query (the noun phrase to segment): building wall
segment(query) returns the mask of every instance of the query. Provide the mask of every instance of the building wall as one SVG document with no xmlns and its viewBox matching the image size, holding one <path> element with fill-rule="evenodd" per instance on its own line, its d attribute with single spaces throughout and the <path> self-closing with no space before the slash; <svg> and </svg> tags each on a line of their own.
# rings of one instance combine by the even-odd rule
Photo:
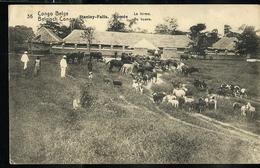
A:
<svg viewBox="0 0 260 168">
<path fill-rule="evenodd" d="M 147 55 L 148 54 L 148 50 L 143 48 L 135 48 L 133 52 L 134 55 Z"/>
<path fill-rule="evenodd" d="M 175 59 L 179 58 L 179 54 L 177 53 L 177 49 L 175 48 L 164 48 L 163 50 L 163 54 L 161 56 L 162 59 L 169 59 L 171 58 Z"/>
<path fill-rule="evenodd" d="M 34 54 L 49 54 L 50 52 L 50 46 L 49 44 L 39 43 L 33 43 L 31 44 L 30 45 L 30 51 Z"/>
<path fill-rule="evenodd" d="M 89 54 L 89 52 L 88 48 L 79 48 L 75 49 L 75 47 L 64 47 L 62 50 L 62 47 L 53 46 L 52 49 L 52 53 L 61 54 L 71 53 L 76 52 L 86 52 L 84 53 Z M 98 48 L 91 48 L 91 52 L 100 52 L 103 54 L 101 55 L 108 56 L 114 56 L 115 54 L 116 51 L 117 53 L 117 55 L 121 55 L 123 53 L 131 53 L 134 51 L 132 50 L 113 49 L 107 49 L 107 47 L 105 48 L 100 49 Z"/>
</svg>

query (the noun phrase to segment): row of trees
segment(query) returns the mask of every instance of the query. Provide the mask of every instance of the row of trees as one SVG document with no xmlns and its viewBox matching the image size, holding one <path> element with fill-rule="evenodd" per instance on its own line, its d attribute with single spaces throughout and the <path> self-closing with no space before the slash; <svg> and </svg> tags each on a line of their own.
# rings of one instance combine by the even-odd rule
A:
<svg viewBox="0 0 260 168">
<path fill-rule="evenodd" d="M 212 31 L 206 31 L 206 24 L 201 23 L 191 26 L 188 32 L 185 32 L 178 29 L 178 23 L 176 18 L 172 17 L 168 17 L 163 20 L 163 22 L 156 25 L 154 31 L 157 34 L 182 35 L 188 35 L 193 42 L 190 45 L 190 49 L 191 51 L 199 54 L 204 55 L 207 48 L 220 39 L 220 36 L 217 29 L 213 29 Z M 230 37 L 236 37 L 238 40 L 237 45 L 237 49 L 239 53 L 244 54 L 254 54 L 256 51 L 259 43 L 259 39 L 253 26 L 242 25 L 239 29 L 242 33 L 233 32 L 231 26 L 225 24 L 224 28 L 224 32 L 225 36 Z M 91 43 L 94 37 L 94 33 L 95 29 L 92 27 L 87 27 L 83 19 L 79 18 L 71 19 L 69 26 L 64 25 L 60 23 L 56 22 L 47 21 L 39 25 L 50 29 L 60 37 L 63 38 L 69 34 L 75 29 L 85 30 L 81 37 L 85 38 L 88 44 L 92 44 Z M 138 18 L 129 19 L 124 21 L 120 18 L 118 13 L 114 13 L 108 23 L 107 31 L 122 32 L 136 32 L 147 33 L 148 31 L 139 27 L 135 28 L 134 27 L 138 22 Z M 9 40 L 12 47 L 16 43 L 23 44 L 27 40 L 31 39 L 34 35 L 32 29 L 24 26 L 17 26 L 11 27 L 9 29 L 10 38 L 15 40 Z"/>
</svg>

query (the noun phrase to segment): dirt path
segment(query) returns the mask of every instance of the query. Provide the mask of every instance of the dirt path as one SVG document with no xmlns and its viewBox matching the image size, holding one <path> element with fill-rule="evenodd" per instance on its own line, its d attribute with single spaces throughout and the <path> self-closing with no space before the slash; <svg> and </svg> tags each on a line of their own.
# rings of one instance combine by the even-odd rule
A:
<svg viewBox="0 0 260 168">
<path fill-rule="evenodd" d="M 151 92 L 151 89 L 152 85 L 156 84 L 159 85 L 164 83 L 166 81 L 163 81 L 160 77 L 163 75 L 159 73 L 157 75 L 157 81 L 155 83 L 151 82 L 147 82 L 149 83 L 145 86 L 144 87 Z"/>
</svg>

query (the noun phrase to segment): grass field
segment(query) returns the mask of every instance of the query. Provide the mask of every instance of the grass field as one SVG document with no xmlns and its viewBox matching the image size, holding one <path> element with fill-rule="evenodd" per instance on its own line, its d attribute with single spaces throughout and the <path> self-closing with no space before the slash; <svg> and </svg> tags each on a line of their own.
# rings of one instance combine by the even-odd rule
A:
<svg viewBox="0 0 260 168">
<path fill-rule="evenodd" d="M 20 55 L 11 54 L 9 58 L 9 87 L 10 153 L 12 162 L 17 163 L 251 163 L 260 163 L 260 146 L 259 137 L 253 137 L 237 131 L 232 130 L 194 116 L 180 110 L 174 110 L 164 105 L 156 106 L 150 99 L 148 89 L 143 96 L 133 91 L 130 78 L 121 76 L 116 73 L 108 73 L 103 63 L 95 63 L 93 85 L 87 86 L 87 83 L 91 83 L 87 78 L 87 65 L 75 66 L 69 66 L 68 73 L 71 77 L 60 80 L 59 59 L 43 58 L 41 74 L 37 77 L 32 77 L 32 57 L 27 75 L 21 72 Z M 202 63 L 194 62 L 194 66 L 201 64 L 206 67 L 199 75 L 207 79 L 207 83 L 215 84 L 217 80 L 231 80 L 235 82 L 240 82 L 241 85 L 250 89 L 250 95 L 255 98 L 259 96 L 257 81 L 259 73 L 254 71 L 259 67 L 243 68 L 249 66 L 228 62 L 220 72 L 220 63 L 213 65 L 207 61 Z M 259 134 L 257 122 L 247 121 L 234 117 L 228 110 L 215 112 L 215 118 L 221 118 L 224 122 L 235 123 L 242 128 Z M 87 89 L 92 99 L 91 106 L 85 109 L 81 109 L 76 112 L 72 110 L 72 98 L 79 96 L 83 89 Z M 120 78 L 123 82 L 123 88 L 118 88 L 104 84 L 103 77 Z M 164 74 L 161 78 L 167 82 L 173 77 L 180 78 L 171 74 Z M 169 89 L 170 86 L 158 86 L 158 89 Z M 214 117 L 214 113 L 208 111 L 206 115 Z M 186 81 L 192 80 L 188 78 L 181 78 Z"/>
</svg>

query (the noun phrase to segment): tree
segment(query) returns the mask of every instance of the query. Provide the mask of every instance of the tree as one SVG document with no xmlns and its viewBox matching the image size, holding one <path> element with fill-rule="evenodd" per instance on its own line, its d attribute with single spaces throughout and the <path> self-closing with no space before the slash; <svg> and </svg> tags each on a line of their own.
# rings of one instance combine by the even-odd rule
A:
<svg viewBox="0 0 260 168">
<path fill-rule="evenodd" d="M 108 25 L 107 31 L 123 32 L 126 32 L 126 25 L 123 21 L 122 23 L 121 20 L 119 17 L 119 13 L 115 12 L 117 13 L 112 14 L 112 18 L 109 20 Z"/>
<path fill-rule="evenodd" d="M 207 38 L 208 47 L 211 46 L 221 38 L 219 38 L 218 29 L 213 29 L 212 31 L 206 34 Z"/>
<path fill-rule="evenodd" d="M 95 30 L 93 27 L 86 27 L 88 28 L 84 29 L 83 33 L 81 35 L 82 38 L 85 39 L 89 47 L 88 46 L 89 52 L 90 54 L 90 47 L 94 38 L 94 34 Z"/>
<path fill-rule="evenodd" d="M 154 28 L 155 33 L 162 34 L 169 34 L 174 35 L 176 33 L 178 25 L 177 22 L 177 18 L 176 20 L 173 16 L 172 18 L 168 17 L 164 19 L 164 23 L 163 23 L 156 25 L 155 30 Z"/>
<path fill-rule="evenodd" d="M 259 38 L 256 33 L 257 32 L 254 27 L 255 26 L 245 26 L 243 31 L 239 37 L 238 36 L 238 41 L 236 47 L 239 53 L 243 55 L 247 55 L 248 54 L 252 55 L 256 54 L 258 48 L 259 42 Z"/>
<path fill-rule="evenodd" d="M 160 34 L 168 34 L 169 30 L 168 32 L 168 28 L 167 25 L 163 24 L 159 24 L 157 25 L 156 25 L 155 29 L 155 33 Z"/>
<path fill-rule="evenodd" d="M 129 29 L 132 29 L 132 26 L 137 23 L 138 19 L 137 18 L 133 18 L 133 19 L 126 20 L 129 22 L 128 28 L 129 26 Z"/>
<path fill-rule="evenodd" d="M 191 45 L 191 51 L 196 53 L 197 54 L 205 56 L 205 51 L 209 45 L 207 40 L 207 36 L 205 32 L 201 32 L 206 29 L 206 25 L 202 23 L 199 23 L 199 24 L 191 26 L 189 35 L 191 39 L 194 42 Z"/>
<path fill-rule="evenodd" d="M 230 33 L 232 28 L 231 27 L 230 25 L 224 25 L 224 36 L 225 36 Z"/>
<path fill-rule="evenodd" d="M 79 29 L 82 30 L 86 28 L 85 23 L 84 25 L 84 20 L 78 17 L 79 18 L 74 18 L 71 20 L 70 21 L 70 26 L 69 26 L 71 30 L 71 31 L 75 29 Z"/>
<path fill-rule="evenodd" d="M 46 22 L 42 23 L 41 23 L 39 28 L 42 27 L 42 26 L 51 30 L 58 36 L 61 38 L 65 38 L 70 32 L 71 34 L 71 32 L 70 28 L 57 22 L 53 22 L 48 20 Z"/>
<path fill-rule="evenodd" d="M 24 50 L 28 48 L 27 42 L 31 40 L 35 35 L 32 28 L 31 27 L 27 27 L 22 25 L 18 25 L 14 27 L 9 27 L 8 33 L 9 37 L 9 48 L 10 50 L 14 50 L 18 51 L 20 50 Z"/>
</svg>

